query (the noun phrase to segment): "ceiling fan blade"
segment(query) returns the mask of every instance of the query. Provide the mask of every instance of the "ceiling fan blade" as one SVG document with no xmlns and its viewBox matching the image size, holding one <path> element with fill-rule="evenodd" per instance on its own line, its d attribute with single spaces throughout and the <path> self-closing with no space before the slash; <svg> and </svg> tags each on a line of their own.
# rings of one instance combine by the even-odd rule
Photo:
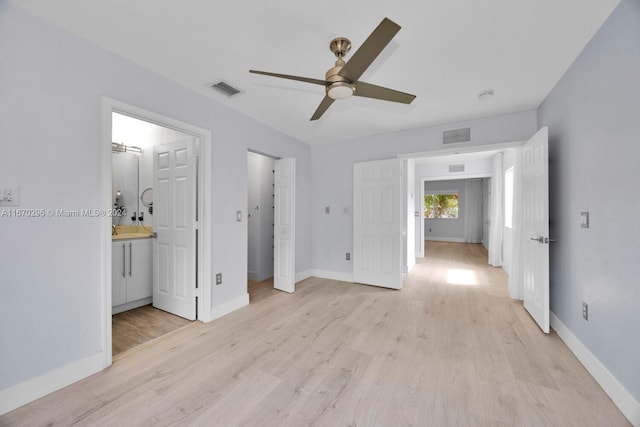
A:
<svg viewBox="0 0 640 427">
<path fill-rule="evenodd" d="M 415 95 L 409 94 L 384 87 L 358 81 L 355 85 L 356 85 L 354 96 L 373 98 L 388 101 L 410 104 L 416 97 Z"/>
<path fill-rule="evenodd" d="M 321 102 L 319 106 L 311 118 L 310 121 L 318 120 L 324 113 L 332 104 L 335 100 L 329 97 L 330 96 L 325 96 L 323 100 Z"/>
<path fill-rule="evenodd" d="M 400 29 L 400 26 L 386 17 L 382 21 L 360 47 L 351 57 L 338 74 L 354 82 L 356 82 L 364 72 L 393 38 Z"/>
<path fill-rule="evenodd" d="M 309 83 L 325 86 L 328 82 L 324 80 L 315 79 L 309 78 L 290 75 L 274 73 L 262 71 L 253 70 L 249 70 L 250 73 L 252 73 L 264 75 L 281 78 L 299 81 Z"/>
</svg>

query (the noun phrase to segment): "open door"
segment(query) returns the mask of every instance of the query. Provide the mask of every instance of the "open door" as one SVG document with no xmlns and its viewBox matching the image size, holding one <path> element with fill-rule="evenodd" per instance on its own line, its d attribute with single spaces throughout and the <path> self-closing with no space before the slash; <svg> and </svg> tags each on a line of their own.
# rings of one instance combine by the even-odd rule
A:
<svg viewBox="0 0 640 427">
<path fill-rule="evenodd" d="M 353 171 L 353 241 L 354 282 L 396 289 L 402 288 L 403 272 L 402 231 L 402 207 L 401 196 L 402 184 L 401 161 L 397 159 L 355 163 Z"/>
<path fill-rule="evenodd" d="M 154 146 L 154 156 L 153 167 L 154 179 L 153 230 L 156 235 L 153 244 L 153 306 L 160 309 L 191 320 L 196 319 L 196 178 L 196 147 L 194 138 Z"/>
<path fill-rule="evenodd" d="M 548 127 L 543 127 L 523 146 L 523 234 L 524 238 L 522 263 L 523 267 L 524 299 L 524 306 L 545 333 L 549 333 L 549 220 L 548 181 Z"/>
<path fill-rule="evenodd" d="M 275 160 L 274 189 L 274 288 L 283 291 L 291 293 L 295 292 L 295 170 L 295 157 Z"/>
</svg>

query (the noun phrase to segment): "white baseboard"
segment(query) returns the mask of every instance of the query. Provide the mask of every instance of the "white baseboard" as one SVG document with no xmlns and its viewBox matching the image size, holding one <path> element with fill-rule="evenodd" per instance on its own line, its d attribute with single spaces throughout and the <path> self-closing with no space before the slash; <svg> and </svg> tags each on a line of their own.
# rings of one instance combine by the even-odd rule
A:
<svg viewBox="0 0 640 427">
<path fill-rule="evenodd" d="M 458 238 L 438 237 L 426 237 L 425 240 L 428 241 L 452 242 L 457 243 L 464 243 L 466 242 L 465 238 Z"/>
<path fill-rule="evenodd" d="M 306 271 L 298 272 L 295 275 L 295 283 L 297 283 L 310 277 L 312 277 L 312 270 L 304 270 Z"/>
<path fill-rule="evenodd" d="M 640 404 L 617 379 L 562 322 L 555 314 L 551 312 L 550 317 L 551 326 L 557 331 L 558 335 L 603 389 L 621 411 L 634 426 L 640 426 Z"/>
<path fill-rule="evenodd" d="M 311 269 L 312 276 L 329 279 L 333 280 L 349 282 L 353 282 L 353 273 L 338 272 L 327 270 L 315 269 Z"/>
<path fill-rule="evenodd" d="M 94 355 L 50 372 L 0 391 L 0 415 L 5 414 L 17 408 L 87 377 L 104 369 L 105 355 L 101 352 Z"/>
<path fill-rule="evenodd" d="M 210 315 L 208 321 L 211 321 L 221 317 L 232 312 L 249 304 L 249 295 L 247 292 L 246 294 L 211 308 Z"/>
</svg>

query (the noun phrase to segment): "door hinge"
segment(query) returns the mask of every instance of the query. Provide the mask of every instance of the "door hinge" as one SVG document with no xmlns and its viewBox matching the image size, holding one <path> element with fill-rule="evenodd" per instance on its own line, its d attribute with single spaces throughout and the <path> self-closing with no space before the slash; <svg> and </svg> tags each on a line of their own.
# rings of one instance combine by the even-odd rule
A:
<svg viewBox="0 0 640 427">
<path fill-rule="evenodd" d="M 201 289 L 199 288 L 195 288 L 195 294 L 194 292 L 195 297 L 202 297 L 201 293 Z"/>
</svg>

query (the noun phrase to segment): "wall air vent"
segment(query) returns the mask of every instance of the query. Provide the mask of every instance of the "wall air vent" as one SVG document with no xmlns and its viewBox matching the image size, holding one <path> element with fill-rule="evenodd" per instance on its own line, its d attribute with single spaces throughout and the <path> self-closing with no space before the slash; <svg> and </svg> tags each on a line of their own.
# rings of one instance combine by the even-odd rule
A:
<svg viewBox="0 0 640 427">
<path fill-rule="evenodd" d="M 471 142 L 471 130 L 468 126 L 467 128 L 463 128 L 443 131 L 442 138 L 443 144 L 461 143 L 466 142 Z"/>
<path fill-rule="evenodd" d="M 449 171 L 450 173 L 459 172 L 464 172 L 465 168 L 465 165 L 463 164 L 452 164 L 454 165 L 449 165 Z"/>
<path fill-rule="evenodd" d="M 242 92 L 240 90 L 221 80 L 221 81 L 211 86 L 214 89 L 228 97 L 232 97 Z"/>
</svg>

